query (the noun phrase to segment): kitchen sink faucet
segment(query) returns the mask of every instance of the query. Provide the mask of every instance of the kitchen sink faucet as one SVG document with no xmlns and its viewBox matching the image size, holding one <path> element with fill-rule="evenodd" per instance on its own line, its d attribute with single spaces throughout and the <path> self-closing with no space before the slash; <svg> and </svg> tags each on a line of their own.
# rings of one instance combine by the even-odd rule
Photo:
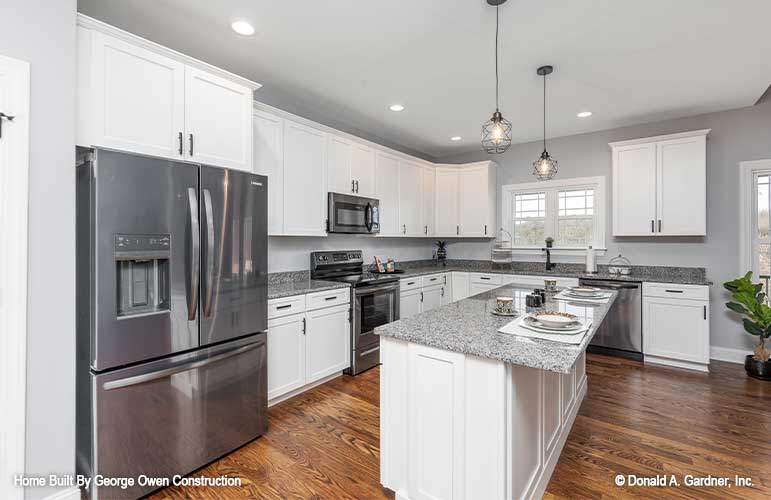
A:
<svg viewBox="0 0 771 500">
<path fill-rule="evenodd" d="M 546 251 L 546 258 L 545 271 L 552 271 L 557 264 L 551 262 L 551 249 L 553 245 L 553 238 L 549 237 L 545 239 L 546 247 L 541 250 Z"/>
</svg>

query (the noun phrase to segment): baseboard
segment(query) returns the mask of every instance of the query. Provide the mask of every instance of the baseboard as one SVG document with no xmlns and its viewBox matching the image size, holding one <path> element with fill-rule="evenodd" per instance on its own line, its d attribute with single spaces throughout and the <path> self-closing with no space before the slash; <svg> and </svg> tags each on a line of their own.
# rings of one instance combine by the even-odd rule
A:
<svg viewBox="0 0 771 500">
<path fill-rule="evenodd" d="M 330 381 L 343 375 L 343 371 L 334 373 L 314 382 L 291 391 L 276 397 L 268 401 L 268 407 L 270 407 L 292 398 L 309 390 Z"/>
<path fill-rule="evenodd" d="M 745 350 L 716 346 L 710 346 L 710 358 L 714 360 L 729 362 L 733 363 L 744 364 L 746 355 L 751 354 Z"/>
<path fill-rule="evenodd" d="M 80 490 L 77 486 L 60 491 L 49 496 L 43 498 L 42 500 L 80 500 L 81 496 L 80 494 Z"/>
</svg>

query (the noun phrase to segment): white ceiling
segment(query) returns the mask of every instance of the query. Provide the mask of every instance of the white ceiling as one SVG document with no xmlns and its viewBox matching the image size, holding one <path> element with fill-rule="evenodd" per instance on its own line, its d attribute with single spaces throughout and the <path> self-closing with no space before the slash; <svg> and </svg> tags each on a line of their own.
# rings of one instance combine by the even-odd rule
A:
<svg viewBox="0 0 771 500">
<path fill-rule="evenodd" d="M 389 1 L 315 0 L 78 0 L 79 11 L 263 84 L 266 92 L 274 91 L 340 122 L 433 157 L 442 157 L 479 148 L 480 127 L 494 110 L 493 61 L 495 11 L 482 0 L 393 0 Z M 500 62 L 501 110 L 513 123 L 513 138 L 518 143 L 540 139 L 542 131 L 542 81 L 534 72 L 539 65 L 551 64 L 556 68 L 548 83 L 548 136 L 562 136 L 752 105 L 771 83 L 771 39 L 768 35 L 771 0 L 510 0 L 501 7 Z M 234 34 L 229 27 L 234 19 L 246 19 L 254 25 L 258 33 L 248 38 Z M 399 102 L 407 107 L 403 113 L 390 112 L 387 106 Z M 577 119 L 576 113 L 587 109 L 595 113 L 589 119 Z M 464 136 L 460 143 L 449 142 L 452 135 Z"/>
</svg>

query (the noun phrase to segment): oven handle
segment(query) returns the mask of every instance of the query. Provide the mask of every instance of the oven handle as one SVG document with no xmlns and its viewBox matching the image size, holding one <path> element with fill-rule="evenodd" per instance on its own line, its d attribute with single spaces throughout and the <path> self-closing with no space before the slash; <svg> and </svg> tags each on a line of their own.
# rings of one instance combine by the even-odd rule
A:
<svg viewBox="0 0 771 500">
<path fill-rule="evenodd" d="M 373 353 L 380 350 L 380 346 L 379 345 L 375 347 L 367 350 L 363 352 L 359 353 L 359 356 L 365 356 Z"/>
<path fill-rule="evenodd" d="M 388 291 L 389 292 L 394 291 L 394 292 L 399 290 L 399 286 L 398 283 L 394 285 L 388 285 L 372 287 L 367 287 L 359 288 L 355 289 L 355 295 L 358 296 L 372 295 L 372 294 L 384 291 Z"/>
</svg>

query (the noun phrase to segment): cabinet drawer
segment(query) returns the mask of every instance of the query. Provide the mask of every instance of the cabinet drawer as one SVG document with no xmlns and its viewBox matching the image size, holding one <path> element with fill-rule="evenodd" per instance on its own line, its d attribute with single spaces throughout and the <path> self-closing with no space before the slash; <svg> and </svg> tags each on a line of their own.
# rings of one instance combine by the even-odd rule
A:
<svg viewBox="0 0 771 500">
<path fill-rule="evenodd" d="M 419 289 L 421 287 L 422 279 L 419 275 L 411 278 L 405 278 L 400 280 L 400 291 L 406 291 L 415 289 Z"/>
<path fill-rule="evenodd" d="M 309 311 L 327 307 L 335 306 L 350 303 L 350 288 L 341 288 L 337 289 L 313 293 L 307 295 L 307 310 Z"/>
<path fill-rule="evenodd" d="M 664 284 L 666 283 L 643 283 L 643 295 L 650 297 L 660 297 L 680 299 L 705 300 L 709 300 L 709 287 L 698 285 Z"/>
<path fill-rule="evenodd" d="M 446 274 L 433 274 L 431 275 L 427 275 L 422 277 L 422 286 L 425 287 L 437 285 L 444 285 L 446 278 Z"/>
<path fill-rule="evenodd" d="M 306 295 L 295 295 L 297 296 L 281 297 L 283 298 L 272 299 L 268 301 L 268 319 L 271 319 L 304 312 L 306 308 Z"/>
<path fill-rule="evenodd" d="M 475 273 L 470 273 L 470 282 L 473 283 L 485 284 L 496 285 L 500 285 L 502 282 L 502 276 L 499 274 Z"/>
</svg>

